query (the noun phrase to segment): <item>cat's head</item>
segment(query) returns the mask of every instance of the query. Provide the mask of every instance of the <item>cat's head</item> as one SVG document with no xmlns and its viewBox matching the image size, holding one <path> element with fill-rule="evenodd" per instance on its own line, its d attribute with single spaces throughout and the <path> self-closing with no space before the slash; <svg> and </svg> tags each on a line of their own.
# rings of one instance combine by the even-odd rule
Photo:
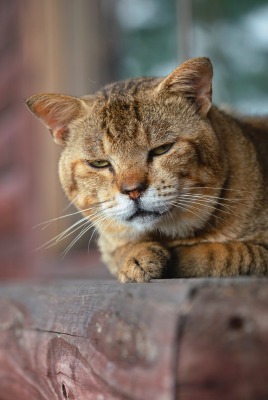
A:
<svg viewBox="0 0 268 400">
<path fill-rule="evenodd" d="M 210 207 L 199 207 L 203 212 L 197 212 L 190 200 L 190 194 L 202 192 L 210 193 L 209 187 L 219 187 L 219 156 L 217 140 L 207 116 L 211 106 L 212 66 L 208 58 L 195 58 L 184 63 L 165 78 L 140 78 L 115 83 L 107 86 L 93 95 L 80 98 L 56 94 L 43 94 L 32 96 L 27 102 L 28 107 L 47 126 L 56 142 L 63 145 L 59 168 L 60 179 L 65 192 L 78 208 L 101 228 L 107 229 L 115 226 L 141 232 L 159 229 L 169 233 L 170 226 L 174 224 L 173 230 L 180 225 L 180 236 L 186 235 L 194 228 L 201 227 L 209 214 Z"/>
</svg>

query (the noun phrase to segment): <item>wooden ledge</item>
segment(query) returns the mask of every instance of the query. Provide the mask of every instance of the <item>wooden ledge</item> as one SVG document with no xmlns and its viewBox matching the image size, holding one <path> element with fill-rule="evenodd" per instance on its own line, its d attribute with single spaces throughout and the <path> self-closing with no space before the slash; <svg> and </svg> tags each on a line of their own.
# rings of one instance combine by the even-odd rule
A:
<svg viewBox="0 0 268 400">
<path fill-rule="evenodd" d="M 92 400 L 167 400 L 171 399 L 190 400 L 243 400 L 268 398 L 268 279 L 206 279 L 157 281 L 147 284 L 120 284 L 114 281 L 63 281 L 45 284 L 0 286 L 0 400 L 46 400 L 61 399 Z"/>
</svg>

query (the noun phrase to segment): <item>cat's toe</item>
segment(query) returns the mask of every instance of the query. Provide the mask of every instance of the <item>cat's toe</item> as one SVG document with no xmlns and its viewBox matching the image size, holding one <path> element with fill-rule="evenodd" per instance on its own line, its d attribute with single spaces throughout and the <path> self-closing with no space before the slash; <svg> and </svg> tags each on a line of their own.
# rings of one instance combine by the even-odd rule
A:
<svg viewBox="0 0 268 400">
<path fill-rule="evenodd" d="M 157 244 L 151 244 L 150 246 L 146 246 L 142 245 L 139 249 L 137 248 L 135 253 L 132 255 L 121 269 L 118 275 L 119 281 L 124 283 L 129 282 L 148 282 L 152 279 L 157 279 L 162 277 L 168 261 L 169 257 L 169 252 L 161 246 Z"/>
<path fill-rule="evenodd" d="M 132 282 L 138 282 L 140 283 L 145 282 L 149 282 L 152 278 L 150 274 L 144 269 L 137 259 L 134 258 L 130 260 L 129 261 L 126 266 L 122 268 L 118 276 L 119 281 L 123 283 Z"/>
</svg>

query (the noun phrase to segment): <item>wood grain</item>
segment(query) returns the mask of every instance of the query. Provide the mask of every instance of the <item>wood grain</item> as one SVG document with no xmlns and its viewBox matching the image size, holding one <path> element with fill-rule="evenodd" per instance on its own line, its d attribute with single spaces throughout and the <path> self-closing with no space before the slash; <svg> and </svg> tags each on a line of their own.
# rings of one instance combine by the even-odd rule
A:
<svg viewBox="0 0 268 400">
<path fill-rule="evenodd" d="M 171 399 L 188 400 L 222 400 L 259 400 L 268 398 L 268 280 L 244 279 L 155 281 L 148 284 L 122 284 L 112 281 L 68 281 L 35 285 L 16 285 L 0 286 L 0 400 L 6 400 L 51 400 L 55 399 L 98 400 L 167 400 Z"/>
</svg>

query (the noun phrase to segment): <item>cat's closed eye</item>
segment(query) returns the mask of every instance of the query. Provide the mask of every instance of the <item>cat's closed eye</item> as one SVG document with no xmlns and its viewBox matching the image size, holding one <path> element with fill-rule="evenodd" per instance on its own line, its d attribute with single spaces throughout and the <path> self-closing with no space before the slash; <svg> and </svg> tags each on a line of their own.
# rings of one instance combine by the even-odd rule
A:
<svg viewBox="0 0 268 400">
<path fill-rule="evenodd" d="M 174 143 L 168 143 L 163 145 L 162 145 L 155 148 L 149 151 L 149 158 L 153 158 L 154 157 L 159 156 L 166 153 L 170 150 Z M 102 160 L 88 161 L 86 159 L 86 162 L 90 167 L 98 169 L 111 167 L 111 166 L 110 162 L 106 160 Z"/>
<path fill-rule="evenodd" d="M 111 166 L 111 164 L 106 160 L 96 160 L 91 162 L 87 161 L 85 162 L 90 166 L 94 168 L 107 168 Z"/>
<path fill-rule="evenodd" d="M 169 143 L 162 145 L 155 148 L 149 151 L 149 157 L 152 157 L 159 156 L 166 153 L 170 150 L 174 143 Z"/>
</svg>

